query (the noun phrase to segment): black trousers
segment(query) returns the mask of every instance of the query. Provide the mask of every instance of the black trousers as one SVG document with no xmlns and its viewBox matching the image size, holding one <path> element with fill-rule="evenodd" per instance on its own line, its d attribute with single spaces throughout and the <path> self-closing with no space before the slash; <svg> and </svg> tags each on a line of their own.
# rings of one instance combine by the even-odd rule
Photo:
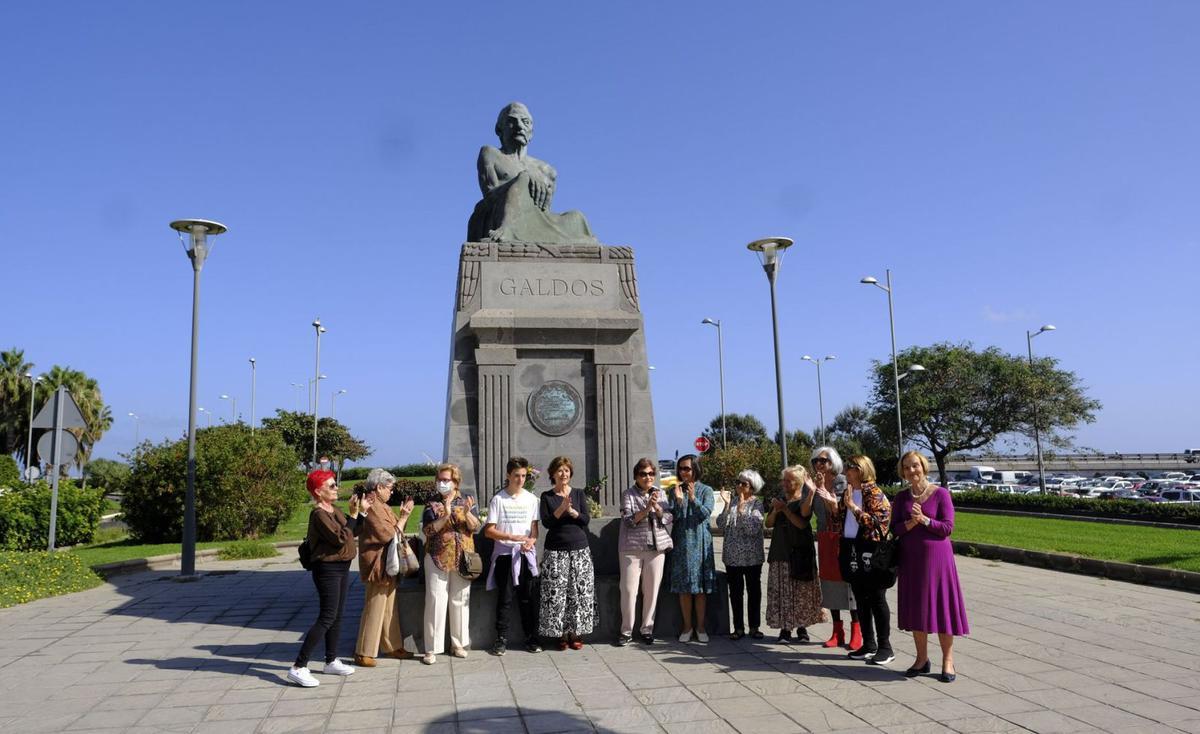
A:
<svg viewBox="0 0 1200 734">
<path fill-rule="evenodd" d="M 893 651 L 890 642 L 890 610 L 886 597 L 887 588 L 870 573 L 861 573 L 852 578 L 851 587 L 855 598 L 864 647 L 870 650 Z"/>
<path fill-rule="evenodd" d="M 319 604 L 319 612 L 316 620 L 305 635 L 300 651 L 295 661 L 295 667 L 306 667 L 313 651 L 320 640 L 324 639 L 326 664 L 337 658 L 337 647 L 349 583 L 350 561 L 330 562 L 313 562 L 311 575 L 318 594 Z"/>
<path fill-rule="evenodd" d="M 726 573 L 732 612 L 733 627 L 735 632 L 744 632 L 743 619 L 743 592 L 748 598 L 748 620 L 750 629 L 756 629 L 760 626 L 762 593 L 761 582 L 762 564 L 750 566 L 726 566 Z"/>
<path fill-rule="evenodd" d="M 507 641 L 510 624 L 509 616 L 514 592 L 516 597 L 522 626 L 528 641 L 536 641 L 538 637 L 538 601 L 536 597 L 536 578 L 532 576 L 526 558 L 522 555 L 520 559 L 519 584 L 512 584 L 512 565 L 510 557 L 502 556 L 497 559 L 493 577 L 497 587 L 496 628 L 498 638 Z"/>
</svg>

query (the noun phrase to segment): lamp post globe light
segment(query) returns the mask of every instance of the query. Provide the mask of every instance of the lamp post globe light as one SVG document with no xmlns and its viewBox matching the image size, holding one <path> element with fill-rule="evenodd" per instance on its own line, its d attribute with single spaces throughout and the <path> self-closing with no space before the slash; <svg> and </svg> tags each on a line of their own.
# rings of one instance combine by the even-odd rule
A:
<svg viewBox="0 0 1200 734">
<path fill-rule="evenodd" d="M 869 276 L 861 278 L 860 283 L 874 286 L 886 292 L 888 300 L 888 308 L 893 366 L 894 386 L 896 406 L 898 458 L 903 455 L 903 433 L 900 400 L 899 380 L 900 380 L 897 357 L 895 331 L 893 291 L 890 269 L 886 269 L 886 286 L 880 284 L 876 278 Z"/>
<path fill-rule="evenodd" d="M 252 356 L 249 360 L 251 368 L 251 400 L 250 429 L 252 435 L 255 429 L 256 389 L 256 359 Z"/>
<path fill-rule="evenodd" d="M 236 397 L 233 397 L 227 394 L 223 394 L 218 397 L 223 400 L 231 400 L 231 424 L 237 422 L 238 422 L 236 408 Z"/>
<path fill-rule="evenodd" d="M 836 356 L 830 355 L 820 358 L 814 358 L 809 355 L 804 355 L 801 360 L 810 362 L 816 365 L 817 371 L 819 406 L 820 431 L 822 444 L 826 444 L 826 435 L 825 422 L 823 412 L 823 395 L 821 377 L 821 362 L 825 362 L 835 360 Z"/>
<path fill-rule="evenodd" d="M 1038 468 L 1039 488 L 1041 495 L 1046 493 L 1043 458 L 1040 441 L 1039 414 L 1038 408 L 1039 404 L 1038 396 L 1034 394 L 1033 399 L 1036 456 Z M 1043 333 L 1056 330 L 1056 326 L 1049 323 L 1040 327 L 1036 332 L 1026 331 L 1029 364 L 1032 372 L 1033 366 L 1032 339 Z"/>
<path fill-rule="evenodd" d="M 327 331 L 318 317 L 311 324 L 315 330 L 316 338 L 315 361 L 313 396 L 313 432 L 311 465 L 315 466 L 317 459 L 317 445 L 319 402 L 319 382 L 324 376 L 320 374 L 320 347 L 321 335 Z"/>
<path fill-rule="evenodd" d="M 747 245 L 747 249 L 756 253 L 769 281 L 775 364 L 778 417 L 782 466 L 788 466 L 786 427 L 785 428 L 782 380 L 782 370 L 779 340 L 776 289 L 776 282 L 784 251 L 795 243 L 788 237 L 770 237 L 753 241 Z"/>
<path fill-rule="evenodd" d="M 718 338 L 718 344 L 720 399 L 720 406 L 722 433 L 722 449 L 727 448 L 726 419 L 724 381 L 723 358 L 723 344 L 722 325 L 719 319 L 706 318 L 701 321 L 702 325 L 711 325 L 716 327 Z"/>
<path fill-rule="evenodd" d="M 209 252 L 208 236 L 218 236 L 227 231 L 227 226 L 214 221 L 198 219 L 183 219 L 170 222 L 170 227 L 178 232 L 178 236 L 193 267 L 193 289 L 190 378 L 189 386 L 187 482 L 186 486 L 180 580 L 193 580 L 197 578 L 195 571 L 196 521 L 195 510 L 195 476 L 196 472 L 195 443 L 197 403 L 197 375 L 200 273 Z"/>
<path fill-rule="evenodd" d="M 41 376 L 36 377 L 30 372 L 26 372 L 25 377 L 30 380 L 30 410 L 28 432 L 25 473 L 27 482 L 30 484 L 36 479 L 35 471 L 33 467 L 32 441 L 36 388 L 36 384 L 42 380 Z"/>
</svg>

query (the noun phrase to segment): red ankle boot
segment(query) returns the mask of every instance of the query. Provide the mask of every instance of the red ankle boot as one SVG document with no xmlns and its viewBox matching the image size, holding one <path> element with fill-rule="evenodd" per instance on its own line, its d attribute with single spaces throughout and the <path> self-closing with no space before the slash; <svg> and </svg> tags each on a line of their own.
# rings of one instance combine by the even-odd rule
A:
<svg viewBox="0 0 1200 734">
<path fill-rule="evenodd" d="M 839 620 L 833 622 L 833 631 L 830 639 L 823 643 L 823 648 L 830 648 L 844 645 L 845 641 L 843 622 Z M 857 623 L 854 624 L 857 628 Z"/>
<path fill-rule="evenodd" d="M 849 650 L 857 650 L 862 647 L 863 643 L 860 624 L 858 621 L 852 621 L 851 626 L 851 638 L 848 647 Z"/>
</svg>

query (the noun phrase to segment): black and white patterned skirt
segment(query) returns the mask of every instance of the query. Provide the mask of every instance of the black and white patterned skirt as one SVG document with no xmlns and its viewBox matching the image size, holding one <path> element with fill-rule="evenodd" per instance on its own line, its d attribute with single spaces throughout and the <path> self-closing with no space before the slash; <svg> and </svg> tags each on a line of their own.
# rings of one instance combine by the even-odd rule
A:
<svg viewBox="0 0 1200 734">
<path fill-rule="evenodd" d="M 592 633 L 595 622 L 595 582 L 593 565 L 589 548 L 571 551 L 546 550 L 539 569 L 541 602 L 540 600 L 539 633 L 546 637 L 561 637 L 566 634 L 581 636 Z"/>
</svg>

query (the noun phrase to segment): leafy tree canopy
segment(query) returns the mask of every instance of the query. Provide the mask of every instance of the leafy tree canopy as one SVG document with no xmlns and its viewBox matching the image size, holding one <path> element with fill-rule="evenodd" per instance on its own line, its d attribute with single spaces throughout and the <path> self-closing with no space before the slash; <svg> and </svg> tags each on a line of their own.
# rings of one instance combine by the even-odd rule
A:
<svg viewBox="0 0 1200 734">
<path fill-rule="evenodd" d="M 759 442 L 769 440 L 767 429 L 759 419 L 750 414 L 726 413 L 725 418 L 726 437 L 728 445 Z M 702 433 L 714 446 L 722 446 L 722 417 L 718 414 Z"/>
<path fill-rule="evenodd" d="M 346 461 L 358 461 L 370 455 L 371 449 L 366 443 L 351 434 L 348 428 L 333 418 L 320 417 L 317 426 L 317 456 L 326 455 L 335 461 L 339 467 Z M 263 418 L 262 423 L 263 429 L 277 432 L 288 446 L 294 450 L 300 463 L 307 463 L 312 459 L 313 414 L 276 409 L 276 417 Z"/>
</svg>

